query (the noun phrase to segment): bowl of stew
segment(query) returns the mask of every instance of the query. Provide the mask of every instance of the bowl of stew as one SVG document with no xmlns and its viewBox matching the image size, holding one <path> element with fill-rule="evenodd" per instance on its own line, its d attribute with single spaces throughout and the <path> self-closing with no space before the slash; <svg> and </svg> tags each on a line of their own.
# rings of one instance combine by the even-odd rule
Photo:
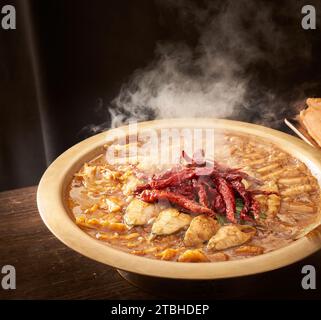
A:
<svg viewBox="0 0 321 320">
<path fill-rule="evenodd" d="M 145 122 L 106 131 L 85 140 L 72 147 L 56 159 L 45 172 L 38 187 L 37 200 L 39 211 L 44 222 L 54 235 L 72 249 L 90 258 L 118 269 L 141 275 L 173 279 L 190 279 L 197 280 L 228 278 L 254 274 L 276 269 L 298 261 L 320 249 L 321 245 L 321 210 L 320 206 L 321 156 L 319 152 L 296 138 L 278 131 L 249 123 L 217 119 L 169 119 Z"/>
</svg>

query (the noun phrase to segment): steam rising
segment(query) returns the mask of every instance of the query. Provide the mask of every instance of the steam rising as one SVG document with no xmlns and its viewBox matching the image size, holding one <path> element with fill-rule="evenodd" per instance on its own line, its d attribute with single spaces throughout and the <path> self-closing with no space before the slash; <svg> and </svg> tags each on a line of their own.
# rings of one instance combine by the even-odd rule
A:
<svg viewBox="0 0 321 320">
<path fill-rule="evenodd" d="M 192 27 L 198 34 L 197 45 L 190 45 L 183 41 L 157 45 L 155 52 L 155 60 L 144 68 L 134 72 L 129 82 L 123 85 L 119 94 L 108 107 L 111 115 L 111 126 L 116 127 L 134 120 L 140 121 L 157 118 L 190 117 L 207 117 L 232 118 L 277 127 L 286 115 L 290 116 L 297 111 L 289 106 L 304 98 L 306 86 L 300 83 L 295 86 L 298 69 L 294 69 L 297 64 L 306 65 L 310 58 L 311 48 L 306 35 L 303 31 L 294 37 L 289 36 L 294 28 L 300 28 L 302 3 L 290 4 L 291 8 L 262 1 L 222 1 L 219 5 L 214 2 L 204 2 L 202 6 L 190 1 L 161 1 L 162 10 L 174 10 L 183 28 Z M 274 19 L 287 17 L 288 25 L 283 26 Z M 292 81 L 290 88 L 280 88 L 285 81 Z"/>
<path fill-rule="evenodd" d="M 200 57 L 194 58 L 190 49 L 185 46 L 176 47 L 169 46 L 158 48 L 159 60 L 152 66 L 142 71 L 137 71 L 129 84 L 123 87 L 119 95 L 113 102 L 117 111 L 112 124 L 117 126 L 125 120 L 130 120 L 122 116 L 127 113 L 131 119 L 145 120 L 150 114 L 158 118 L 215 116 L 220 117 L 230 116 L 235 106 L 242 102 L 246 91 L 246 80 L 236 76 L 238 66 L 230 64 L 215 53 L 206 51 L 206 47 L 199 47 L 202 51 Z"/>
</svg>

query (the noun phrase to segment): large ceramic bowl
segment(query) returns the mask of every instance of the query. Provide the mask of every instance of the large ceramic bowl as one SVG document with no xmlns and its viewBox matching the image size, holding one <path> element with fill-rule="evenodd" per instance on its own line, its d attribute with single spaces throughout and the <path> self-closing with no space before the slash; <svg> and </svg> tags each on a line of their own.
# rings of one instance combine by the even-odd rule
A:
<svg viewBox="0 0 321 320">
<path fill-rule="evenodd" d="M 235 261 L 199 263 L 181 263 L 157 260 L 136 256 L 113 248 L 100 241 L 89 236 L 76 225 L 68 212 L 65 200 L 65 191 L 72 178 L 73 174 L 80 169 L 84 162 L 91 159 L 100 153 L 103 145 L 117 133 L 117 128 L 96 135 L 81 142 L 69 149 L 57 158 L 45 172 L 38 187 L 37 200 L 39 211 L 44 222 L 54 235 L 70 248 L 90 258 L 118 269 L 142 275 L 173 279 L 185 279 L 194 280 L 227 278 L 255 274 L 279 268 L 295 262 L 313 253 L 321 248 L 321 229 L 317 228 L 306 236 L 297 240 L 285 247 L 262 255 Z M 224 129 L 257 136 L 270 141 L 280 148 L 298 158 L 308 166 L 321 185 L 321 156 L 319 152 L 298 139 L 284 133 L 261 126 L 235 121 L 212 119 L 171 119 L 140 123 L 137 128 L 138 132 L 151 128 L 205 128 Z M 122 127 L 123 132 L 128 132 L 128 127 Z"/>
</svg>

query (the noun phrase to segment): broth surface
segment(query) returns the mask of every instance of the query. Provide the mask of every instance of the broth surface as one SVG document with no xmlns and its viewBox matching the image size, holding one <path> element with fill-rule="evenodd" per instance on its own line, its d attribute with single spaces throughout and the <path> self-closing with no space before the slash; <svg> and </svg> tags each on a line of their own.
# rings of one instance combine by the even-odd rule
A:
<svg viewBox="0 0 321 320">
<path fill-rule="evenodd" d="M 104 147 L 99 156 L 85 164 L 73 177 L 67 193 L 67 203 L 77 225 L 90 235 L 116 248 L 133 254 L 155 259 L 184 262 L 213 262 L 240 259 L 269 252 L 288 245 L 296 239 L 299 233 L 315 221 L 319 212 L 320 192 L 318 183 L 305 164 L 269 142 L 254 136 L 236 134 L 232 132 L 216 132 L 214 139 L 215 144 L 214 155 L 205 155 L 230 168 L 237 168 L 254 179 L 243 178 L 242 182 L 248 191 L 259 191 L 253 196 L 260 206 L 260 215 L 252 222 L 241 222 L 233 224 L 217 215 L 210 217 L 205 214 L 200 214 L 179 210 L 170 201 L 158 201 L 150 204 L 140 200 L 135 193 L 137 187 L 149 181 L 154 175 L 161 174 L 173 168 L 173 164 L 157 164 L 152 155 L 146 156 L 142 153 L 125 164 L 110 164 L 106 161 Z M 118 153 L 127 154 L 130 144 L 116 145 Z M 169 149 L 174 152 L 175 146 L 171 145 Z M 144 142 L 139 140 L 138 145 Z"/>
</svg>

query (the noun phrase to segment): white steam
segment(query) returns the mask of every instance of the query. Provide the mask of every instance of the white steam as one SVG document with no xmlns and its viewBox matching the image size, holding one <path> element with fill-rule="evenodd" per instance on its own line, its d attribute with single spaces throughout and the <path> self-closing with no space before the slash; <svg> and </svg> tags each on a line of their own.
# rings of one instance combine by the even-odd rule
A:
<svg viewBox="0 0 321 320">
<path fill-rule="evenodd" d="M 155 51 L 155 60 L 149 64 L 146 68 L 138 70 L 133 74 L 129 82 L 123 85 L 118 96 L 114 99 L 109 107 L 111 118 L 111 126 L 116 127 L 134 120 L 141 121 L 154 118 L 199 117 L 237 118 L 244 111 L 255 113 L 253 122 L 268 124 L 283 120 L 282 115 L 291 102 L 292 96 L 286 104 L 275 97 L 275 93 L 261 88 L 256 87 L 255 78 L 256 74 L 251 68 L 254 64 L 261 63 L 267 71 L 287 68 L 289 64 L 284 64 L 285 58 L 291 59 L 291 51 L 296 53 L 296 57 L 304 61 L 309 59 L 310 50 L 308 45 L 303 49 L 299 48 L 296 39 L 288 39 L 286 32 L 276 26 L 273 20 L 273 8 L 259 1 L 241 1 L 225 1 L 220 5 L 213 5 L 211 1 L 201 8 L 190 1 L 164 1 L 161 5 L 178 11 L 182 25 L 192 22 L 199 35 L 198 45 L 192 47 L 184 43 L 159 44 Z M 300 92 L 295 98 L 302 97 Z"/>
</svg>

